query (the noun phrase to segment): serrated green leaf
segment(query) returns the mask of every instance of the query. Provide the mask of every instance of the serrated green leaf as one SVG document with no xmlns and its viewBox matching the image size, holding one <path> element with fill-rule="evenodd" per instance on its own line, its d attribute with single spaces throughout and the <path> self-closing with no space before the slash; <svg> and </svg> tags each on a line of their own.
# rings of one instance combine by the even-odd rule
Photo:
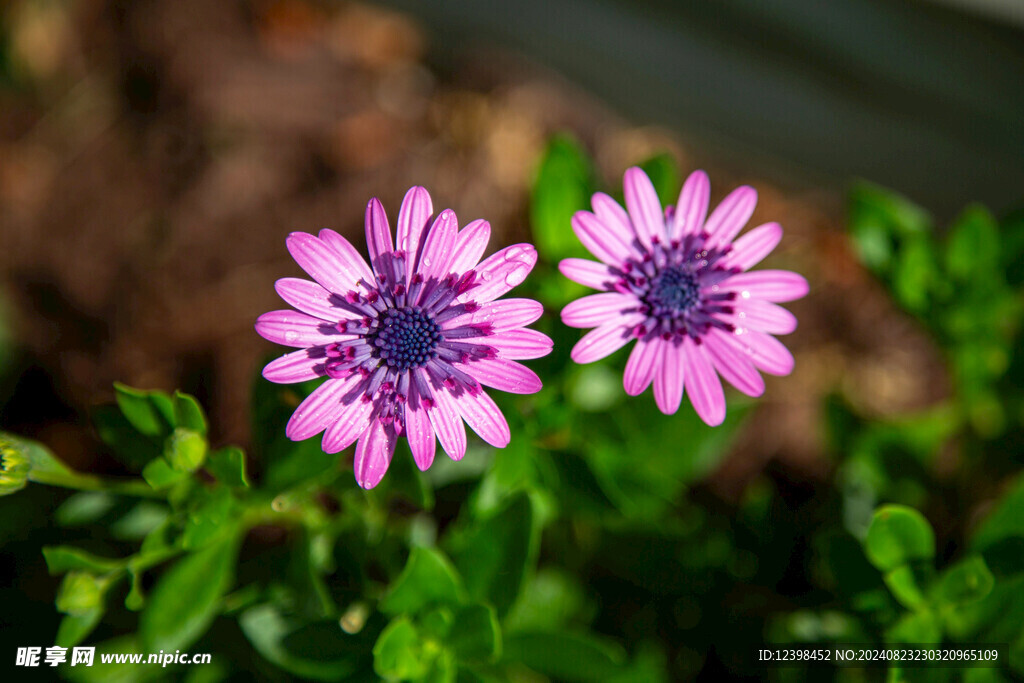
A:
<svg viewBox="0 0 1024 683">
<path fill-rule="evenodd" d="M 465 590 L 461 579 L 450 561 L 437 549 L 422 547 L 414 547 L 411 551 L 406 566 L 377 607 L 384 613 L 390 615 L 395 615 L 403 613 L 414 614 L 429 605 L 444 604 L 459 604 L 465 600 Z"/>
<path fill-rule="evenodd" d="M 206 418 L 203 410 L 196 399 L 190 395 L 176 390 L 173 399 L 175 426 L 187 428 L 206 437 L 208 427 Z"/>
<path fill-rule="evenodd" d="M 934 532 L 926 519 L 914 509 L 897 505 L 887 505 L 880 508 L 875 512 L 865 540 L 865 550 L 870 561 L 879 569 L 885 572 L 917 560 L 931 560 L 935 554 L 935 543 Z"/>
</svg>

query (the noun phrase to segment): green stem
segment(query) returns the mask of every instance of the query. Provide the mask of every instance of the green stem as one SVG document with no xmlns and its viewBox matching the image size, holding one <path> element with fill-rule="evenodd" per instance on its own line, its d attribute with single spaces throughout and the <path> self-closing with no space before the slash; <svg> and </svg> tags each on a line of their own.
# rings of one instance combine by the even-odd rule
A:
<svg viewBox="0 0 1024 683">
<path fill-rule="evenodd" d="M 155 490 L 146 483 L 139 480 L 120 480 L 104 479 L 95 475 L 81 473 L 70 471 L 65 472 L 53 471 L 31 471 L 28 478 L 35 482 L 55 486 L 83 491 L 102 491 L 122 495 L 149 498 L 165 498 L 165 494 Z"/>
</svg>

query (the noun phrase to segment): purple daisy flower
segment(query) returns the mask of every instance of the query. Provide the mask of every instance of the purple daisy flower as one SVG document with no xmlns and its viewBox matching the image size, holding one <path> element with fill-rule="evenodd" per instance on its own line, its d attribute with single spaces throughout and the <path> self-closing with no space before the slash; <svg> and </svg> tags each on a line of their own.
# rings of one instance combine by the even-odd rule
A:
<svg viewBox="0 0 1024 683">
<path fill-rule="evenodd" d="M 446 454 L 459 461 L 467 450 L 464 421 L 488 443 L 503 448 L 511 439 L 506 419 L 480 385 L 514 393 L 534 393 L 543 386 L 537 374 L 515 360 L 538 358 L 550 352 L 553 343 L 547 336 L 524 327 L 541 317 L 542 304 L 530 299 L 495 300 L 524 280 L 536 262 L 537 252 L 530 244 L 511 245 L 480 262 L 491 233 L 487 221 L 475 220 L 459 231 L 455 212 L 446 209 L 432 221 L 432 199 L 424 188 L 414 187 L 407 192 L 398 215 L 396 246 L 382 204 L 374 197 L 367 206 L 365 224 L 370 266 L 347 240 L 332 230 L 321 230 L 319 236 L 298 232 L 290 234 L 286 244 L 293 258 L 316 282 L 293 278 L 278 279 L 275 286 L 280 296 L 297 310 L 271 311 L 259 317 L 255 328 L 266 340 L 300 349 L 270 362 L 262 376 L 276 383 L 293 383 L 323 377 L 329 378 L 298 406 L 285 428 L 288 438 L 301 441 L 323 432 L 323 451 L 336 453 L 356 442 L 354 469 L 358 484 L 368 489 L 377 485 L 387 471 L 399 436 L 406 436 L 417 466 L 424 471 L 434 462 L 436 434 Z"/>
<path fill-rule="evenodd" d="M 569 326 L 592 329 L 574 347 L 570 356 L 580 364 L 602 359 L 636 338 L 624 372 L 624 388 L 629 395 L 640 395 L 653 381 L 656 404 L 665 415 L 678 411 L 685 388 L 698 415 L 710 426 L 721 424 L 727 408 L 719 375 L 748 396 L 760 396 L 765 386 L 759 371 L 774 375 L 789 375 L 795 363 L 791 354 L 773 335 L 790 333 L 797 327 L 796 317 L 776 304 L 804 297 L 809 285 L 800 274 L 779 270 L 746 271 L 767 256 L 781 240 L 782 228 L 776 223 L 765 223 L 735 240 L 753 213 L 757 197 L 755 189 L 744 185 L 731 192 L 708 217 L 710 183 L 704 171 L 693 172 L 684 184 L 676 206 L 663 210 L 651 181 L 640 168 L 630 168 L 624 175 L 625 210 L 607 194 L 597 193 L 592 198 L 593 212 L 581 211 L 574 215 L 571 226 L 580 240 L 601 262 L 572 258 L 563 260 L 558 267 L 568 279 L 605 292 L 587 296 L 566 305 L 560 317 Z"/>
</svg>

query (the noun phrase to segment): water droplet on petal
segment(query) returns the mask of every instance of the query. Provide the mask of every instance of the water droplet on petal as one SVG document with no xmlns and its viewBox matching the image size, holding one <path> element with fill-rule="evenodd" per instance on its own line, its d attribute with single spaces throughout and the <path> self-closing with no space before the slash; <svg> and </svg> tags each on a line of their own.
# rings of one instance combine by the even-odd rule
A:
<svg viewBox="0 0 1024 683">
<path fill-rule="evenodd" d="M 288 342 L 295 342 L 298 337 L 298 333 L 293 330 L 289 330 L 285 332 L 284 339 Z"/>
</svg>

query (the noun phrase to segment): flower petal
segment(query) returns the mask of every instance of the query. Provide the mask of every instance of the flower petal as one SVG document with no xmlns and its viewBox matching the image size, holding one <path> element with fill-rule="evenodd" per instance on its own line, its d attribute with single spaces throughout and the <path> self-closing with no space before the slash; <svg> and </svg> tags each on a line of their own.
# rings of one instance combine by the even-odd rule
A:
<svg viewBox="0 0 1024 683">
<path fill-rule="evenodd" d="M 335 251 L 340 263 L 356 277 L 357 282 L 361 282 L 366 289 L 372 287 L 375 279 L 371 270 L 363 257 L 355 247 L 345 238 L 333 230 L 324 229 L 319 232 L 319 238 Z"/>
<path fill-rule="evenodd" d="M 707 174 L 702 170 L 697 170 L 690 174 L 682 187 L 670 228 L 670 239 L 680 239 L 687 235 L 697 233 L 703 229 L 709 203 L 710 191 L 710 184 Z"/>
<path fill-rule="evenodd" d="M 313 356 L 314 349 L 301 349 L 284 355 L 272 361 L 265 366 L 262 372 L 262 376 L 269 381 L 282 384 L 287 384 L 300 382 L 318 378 L 326 375 L 324 368 L 324 358 Z"/>
<path fill-rule="evenodd" d="M 456 214 L 451 209 L 444 209 L 435 220 L 426 236 L 421 254 L 417 262 L 417 270 L 426 281 L 434 278 L 441 279 L 449 273 L 449 267 L 454 251 L 454 247 L 458 226 Z"/>
<path fill-rule="evenodd" d="M 387 273 L 384 263 L 394 250 L 391 232 L 384 208 L 377 198 L 372 198 L 368 203 L 365 216 L 365 226 L 367 246 L 370 256 L 370 260 L 374 270 L 378 273 Z"/>
<path fill-rule="evenodd" d="M 355 335 L 340 334 L 335 325 L 314 317 L 292 310 L 278 310 L 263 314 L 256 320 L 255 329 L 260 335 L 271 342 L 294 347 L 307 347 L 327 344 L 338 341 L 354 339 Z"/>
<path fill-rule="evenodd" d="M 778 303 L 791 301 L 802 298 L 809 292 L 809 285 L 804 277 L 794 272 L 782 270 L 760 270 L 736 274 L 720 284 L 721 291 L 733 291 L 738 293 L 740 299 L 756 298 Z"/>
<path fill-rule="evenodd" d="M 363 396 L 359 394 L 351 395 L 351 391 L 343 400 L 337 414 L 337 419 L 326 429 L 321 443 L 322 449 L 327 453 L 336 453 L 347 448 L 366 432 L 371 419 L 376 420 L 373 415 L 374 405 L 371 401 L 364 400 Z"/>
<path fill-rule="evenodd" d="M 485 441 L 490 445 L 500 448 L 507 446 L 511 438 L 509 425 L 500 410 L 489 396 L 483 390 L 475 392 L 465 391 L 458 396 L 454 397 L 455 404 L 466 423 Z"/>
<path fill-rule="evenodd" d="M 663 414 L 670 415 L 674 414 L 678 411 L 684 391 L 684 374 L 683 343 L 664 340 L 659 338 L 654 341 L 658 348 L 659 360 L 657 370 L 654 376 L 654 395 L 656 404 Z"/>
<path fill-rule="evenodd" d="M 649 249 L 655 240 L 665 244 L 666 238 L 664 212 L 654 187 L 646 173 L 638 167 L 631 167 L 624 173 L 624 195 L 627 208 L 636 234 L 640 242 L 644 247 Z"/>
<path fill-rule="evenodd" d="M 478 265 L 476 271 L 478 284 L 459 297 L 459 301 L 475 301 L 481 303 L 492 301 L 522 283 L 533 268 L 537 260 L 537 251 L 532 245 L 523 243 L 509 246 L 493 254 Z"/>
<path fill-rule="evenodd" d="M 739 328 L 732 334 L 725 334 L 721 337 L 729 341 L 740 353 L 745 355 L 758 369 L 771 375 L 782 376 L 790 374 L 794 366 L 794 358 L 787 348 L 771 335 L 749 329 Z"/>
<path fill-rule="evenodd" d="M 702 344 L 697 344 L 688 336 L 683 339 L 683 373 L 686 391 L 699 417 L 710 426 L 717 426 L 725 420 L 726 406 L 722 385 Z"/>
<path fill-rule="evenodd" d="M 316 283 L 297 278 L 281 278 L 275 284 L 275 289 L 282 299 L 300 311 L 325 321 L 336 323 L 341 320 L 354 318 L 355 315 L 332 304 L 332 293 Z"/>
<path fill-rule="evenodd" d="M 406 253 L 407 266 L 407 281 L 411 278 L 411 274 L 415 271 L 424 241 L 424 234 L 429 220 L 433 213 L 432 201 L 428 192 L 425 188 L 416 186 L 407 191 L 399 211 L 396 229 L 396 248 Z"/>
<path fill-rule="evenodd" d="M 736 240 L 733 244 L 733 251 L 724 258 L 721 265 L 725 268 L 738 268 L 742 271 L 747 270 L 757 264 L 771 252 L 782 238 L 782 227 L 777 223 L 772 222 L 764 224 L 753 229 Z"/>
<path fill-rule="evenodd" d="M 752 215 L 757 203 L 757 192 L 750 186 L 740 186 L 723 199 L 708 218 L 703 228 L 710 236 L 706 243 L 706 248 L 711 248 L 728 244 L 744 227 Z"/>
<path fill-rule="evenodd" d="M 475 267 L 479 262 L 483 255 L 490 238 L 490 224 L 484 220 L 478 219 L 471 222 L 458 232 L 455 242 L 453 259 L 449 266 L 450 271 L 459 275 Z"/>
<path fill-rule="evenodd" d="M 612 266 L 621 266 L 634 252 L 625 237 L 616 230 L 610 229 L 606 223 L 593 214 L 585 211 L 578 211 L 573 216 L 571 222 L 573 230 L 579 240 L 592 254 L 605 263 Z"/>
<path fill-rule="evenodd" d="M 627 361 L 623 378 L 624 389 L 628 395 L 636 396 L 644 392 L 652 381 L 660 356 L 658 351 L 659 347 L 653 340 L 640 339 L 633 348 Z"/>
<path fill-rule="evenodd" d="M 345 397 L 362 379 L 358 373 L 354 373 L 346 379 L 328 379 L 303 400 L 293 413 L 287 424 L 285 432 L 289 439 L 296 441 L 304 440 L 318 434 L 342 416 L 346 411 L 342 401 Z"/>
<path fill-rule="evenodd" d="M 596 327 L 630 312 L 635 311 L 639 303 L 635 296 L 614 292 L 589 295 L 568 303 L 561 311 L 561 318 L 563 323 L 571 327 L 582 328 Z"/>
<path fill-rule="evenodd" d="M 724 317 L 738 327 L 747 327 L 754 330 L 771 334 L 789 334 L 797 328 L 797 318 L 789 311 L 776 304 L 761 300 L 740 300 L 735 307 L 735 314 Z"/>
<path fill-rule="evenodd" d="M 704 338 L 705 345 L 712 363 L 719 374 L 734 387 L 748 396 L 757 397 L 762 395 L 765 389 L 764 380 L 750 361 L 731 344 L 720 337 L 729 334 L 713 327 Z"/>
<path fill-rule="evenodd" d="M 617 235 L 620 240 L 629 247 L 630 251 L 635 251 L 632 246 L 636 239 L 636 235 L 629 216 L 620 204 L 607 194 L 599 192 L 593 195 L 591 202 L 593 213 L 601 223 Z"/>
<path fill-rule="evenodd" d="M 405 413 L 405 427 L 407 439 L 416 465 L 422 471 L 426 471 L 433 462 L 436 450 L 436 442 L 435 435 L 426 410 L 418 400 L 411 400 L 406 404 Z"/>
<path fill-rule="evenodd" d="M 601 290 L 608 290 L 617 278 L 611 274 L 611 271 L 607 265 L 586 259 L 574 258 L 568 258 L 561 261 L 558 267 L 561 273 L 570 280 L 591 288 Z"/>
<path fill-rule="evenodd" d="M 353 466 L 356 479 L 359 485 L 365 489 L 372 489 L 381 481 L 389 466 L 395 449 L 397 438 L 393 425 L 385 425 L 378 419 L 374 419 L 367 430 L 360 438 L 356 446 Z"/>
<path fill-rule="evenodd" d="M 532 370 L 517 362 L 501 358 L 472 360 L 468 363 L 455 363 L 456 367 L 465 371 L 482 384 L 506 392 L 518 394 L 534 394 L 542 388 L 542 383 L 540 379 Z"/>
<path fill-rule="evenodd" d="M 325 288 L 334 292 L 346 292 L 355 288 L 360 274 L 349 268 L 337 251 L 314 235 L 302 232 L 295 232 L 290 234 L 286 240 L 286 245 L 294 260 L 312 277 Z"/>
<path fill-rule="evenodd" d="M 546 335 L 533 329 L 511 329 L 489 336 L 479 342 L 496 350 L 501 358 L 513 360 L 535 359 L 548 355 L 553 347 L 553 341 Z"/>
<path fill-rule="evenodd" d="M 444 451 L 454 460 L 458 461 L 464 457 L 466 449 L 466 437 L 464 424 L 451 396 L 446 389 L 434 387 L 433 400 L 427 411 L 431 423 Z"/>
<path fill-rule="evenodd" d="M 492 332 L 498 332 L 528 325 L 540 318 L 544 311 L 542 304 L 535 300 L 524 298 L 509 298 L 482 304 L 479 309 L 471 313 L 465 313 L 443 323 L 441 327 L 445 330 L 472 324 L 490 323 Z"/>
<path fill-rule="evenodd" d="M 612 354 L 634 338 L 631 330 L 645 319 L 641 316 L 635 315 L 621 320 L 614 320 L 592 330 L 583 336 L 574 346 L 571 352 L 571 358 L 576 362 L 582 364 L 593 362 Z"/>
</svg>

